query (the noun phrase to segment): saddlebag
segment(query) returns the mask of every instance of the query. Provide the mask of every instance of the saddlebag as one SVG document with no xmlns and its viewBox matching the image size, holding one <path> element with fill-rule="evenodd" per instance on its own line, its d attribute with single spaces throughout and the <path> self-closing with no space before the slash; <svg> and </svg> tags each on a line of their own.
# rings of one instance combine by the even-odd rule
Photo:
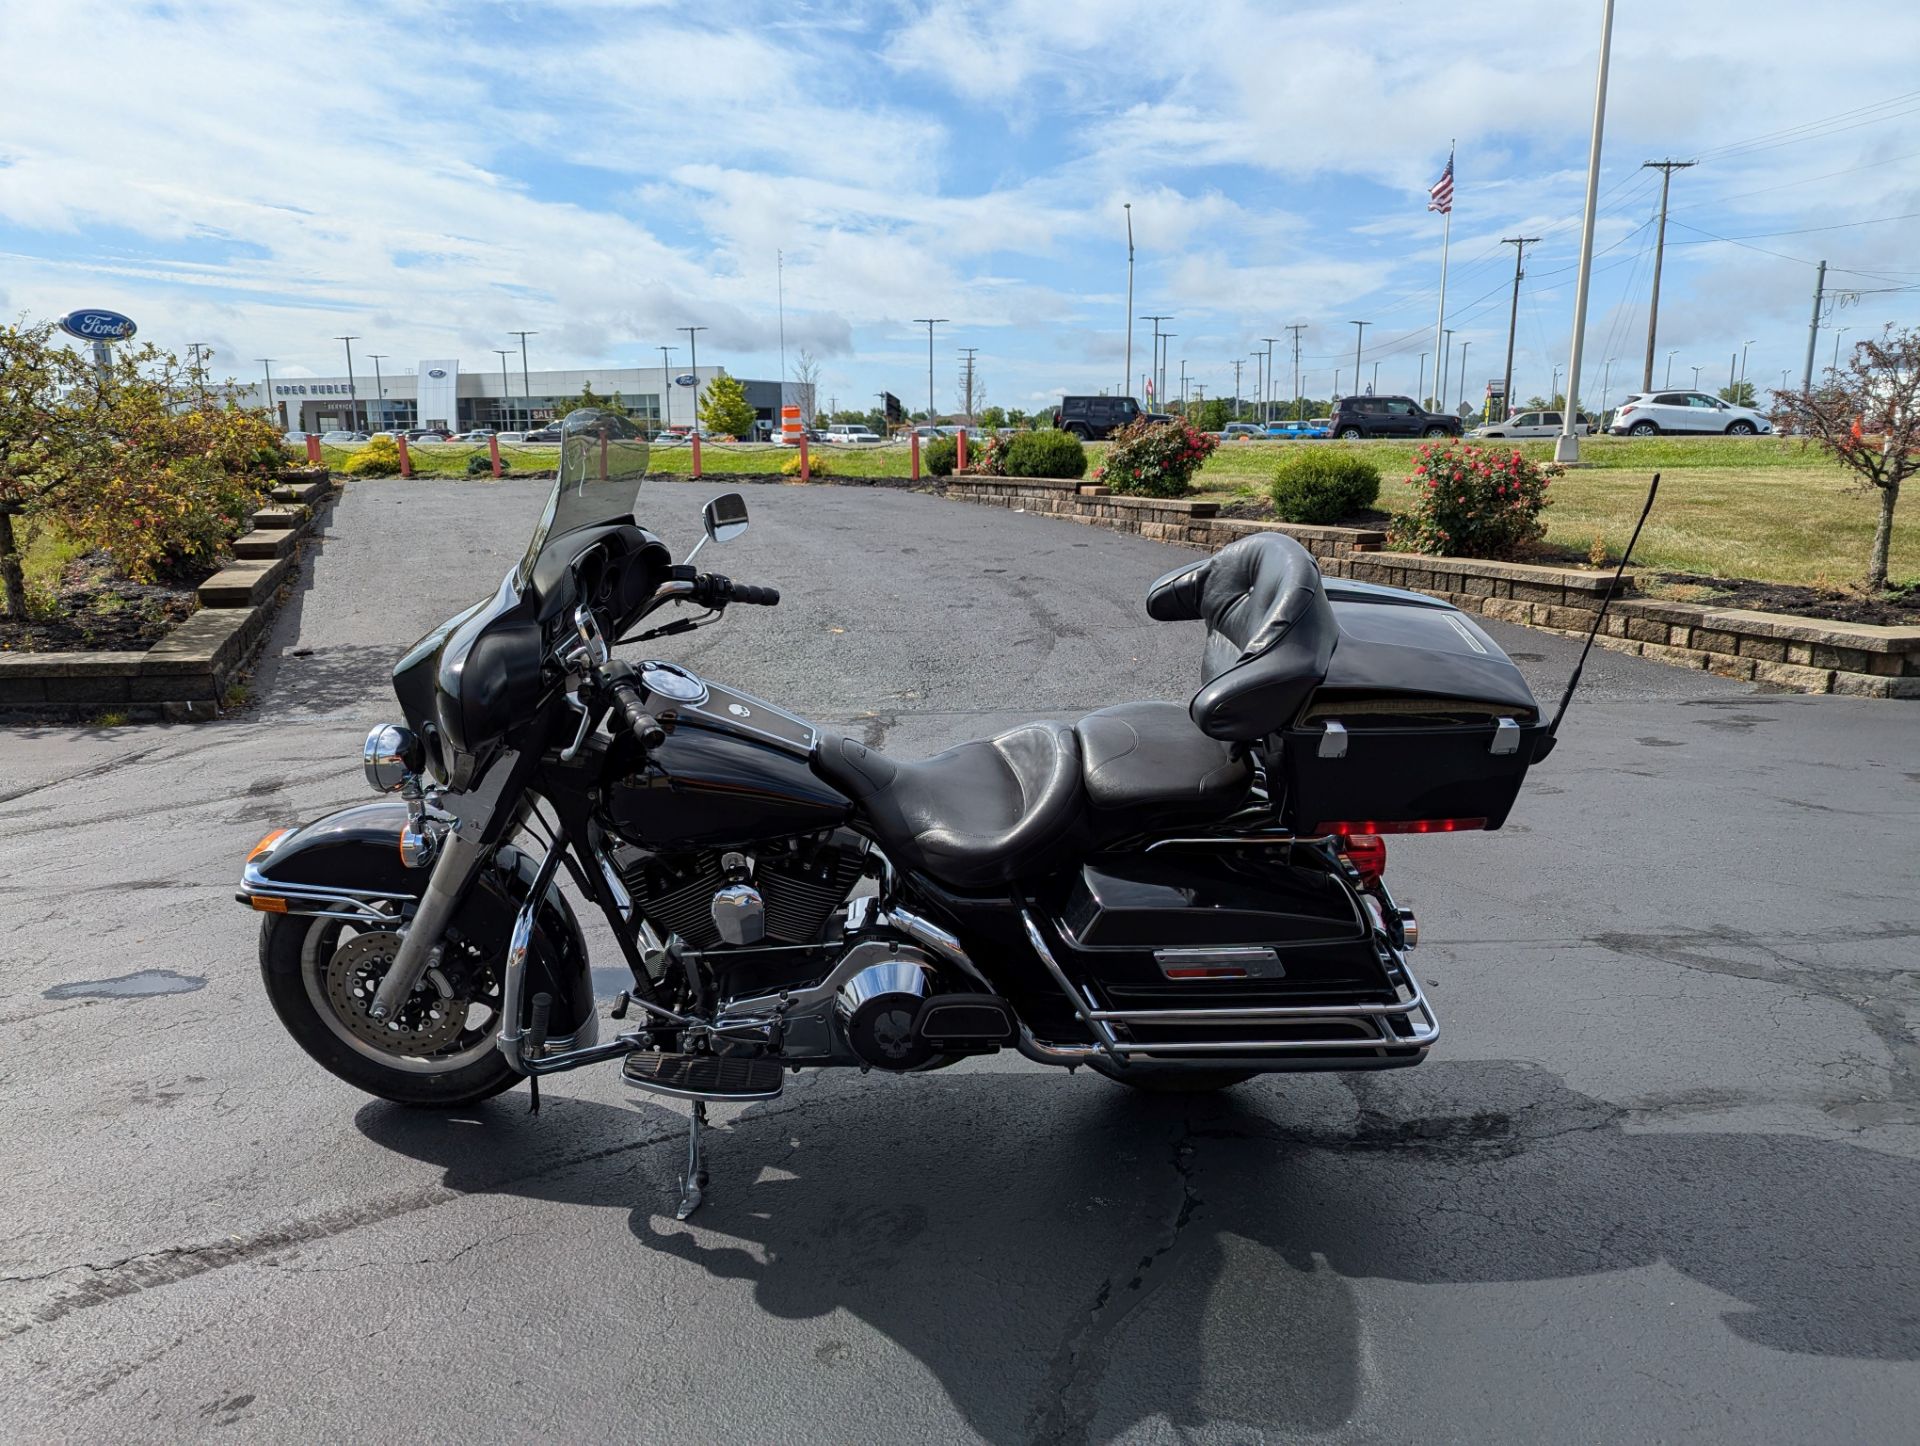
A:
<svg viewBox="0 0 1920 1446">
<path fill-rule="evenodd" d="M 1497 829 L 1505 821 L 1547 727 L 1526 681 L 1498 644 L 1461 609 L 1421 594 L 1330 578 L 1325 589 L 1340 631 L 1325 677 L 1278 736 L 1277 773 L 1283 784 L 1282 820 L 1302 835 Z"/>
</svg>

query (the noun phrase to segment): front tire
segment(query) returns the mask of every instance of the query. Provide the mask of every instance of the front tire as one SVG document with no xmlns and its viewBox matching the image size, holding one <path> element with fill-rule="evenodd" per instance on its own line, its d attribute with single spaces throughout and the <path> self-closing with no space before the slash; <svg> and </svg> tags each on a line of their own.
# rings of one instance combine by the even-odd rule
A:
<svg viewBox="0 0 1920 1446">
<path fill-rule="evenodd" d="M 1145 1063 L 1116 1066 L 1110 1060 L 1092 1059 L 1087 1062 L 1095 1072 L 1112 1081 L 1146 1094 L 1164 1095 L 1208 1093 L 1232 1087 L 1254 1077 L 1255 1071 L 1219 1069 L 1190 1069 L 1183 1066 Z"/>
<path fill-rule="evenodd" d="M 1634 422 L 1628 429 L 1629 435 L 1636 436 L 1649 436 L 1658 434 L 1660 429 L 1658 424 L 1650 420 Z"/>
<path fill-rule="evenodd" d="M 1341 440 L 1359 440 L 1363 438 L 1363 432 L 1357 427 L 1347 427 L 1340 430 L 1338 435 Z"/>
<path fill-rule="evenodd" d="M 261 932 L 260 961 L 266 993 L 283 1025 L 303 1050 L 332 1074 L 368 1094 L 413 1107 L 450 1108 L 473 1104 L 511 1088 L 520 1078 L 495 1046 L 499 1023 L 497 1012 L 472 1033 L 478 1037 L 453 1040 L 444 1051 L 421 1058 L 382 1057 L 378 1049 L 354 1038 L 352 1029 L 327 1004 L 326 972 L 336 951 L 355 938 L 339 920 L 295 915 L 267 915 Z"/>
<path fill-rule="evenodd" d="M 1736 420 L 1727 427 L 1726 431 L 1728 435 L 1747 436 L 1755 435 L 1757 429 L 1752 422 L 1745 420 Z"/>
</svg>

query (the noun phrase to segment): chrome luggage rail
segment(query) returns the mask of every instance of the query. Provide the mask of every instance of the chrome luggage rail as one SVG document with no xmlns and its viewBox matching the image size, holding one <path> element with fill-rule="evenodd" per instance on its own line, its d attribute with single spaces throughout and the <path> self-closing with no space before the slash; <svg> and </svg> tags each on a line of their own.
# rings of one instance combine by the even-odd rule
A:
<svg viewBox="0 0 1920 1446">
<path fill-rule="evenodd" d="M 1417 1063 L 1439 1036 L 1438 1021 L 1414 973 L 1398 950 L 1376 934 L 1375 941 L 1395 1002 L 1357 1001 L 1347 1004 L 1275 1005 L 1215 1008 L 1103 1009 L 1090 988 L 1075 986 L 1058 963 L 1030 912 L 1022 909 L 1021 918 L 1028 940 L 1051 976 L 1073 1004 L 1075 1015 L 1094 1037 L 1094 1044 L 1060 1044 L 1039 1040 L 1023 1027 L 1019 1049 L 1030 1058 L 1049 1063 L 1082 1063 L 1102 1055 L 1122 1067 L 1132 1058 L 1217 1063 L 1224 1057 L 1249 1063 L 1308 1056 L 1323 1067 L 1363 1068 Z M 1121 1037 L 1112 1025 L 1266 1025 L 1287 1023 L 1349 1025 L 1353 1037 L 1302 1040 L 1232 1039 L 1184 1041 L 1139 1041 Z M 1396 1032 L 1396 1022 L 1408 1032 Z"/>
</svg>

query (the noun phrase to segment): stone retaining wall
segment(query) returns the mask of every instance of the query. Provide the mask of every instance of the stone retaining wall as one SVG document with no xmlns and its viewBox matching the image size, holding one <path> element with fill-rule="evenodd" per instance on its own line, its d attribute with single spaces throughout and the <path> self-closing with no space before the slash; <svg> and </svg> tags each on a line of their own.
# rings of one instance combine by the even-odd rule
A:
<svg viewBox="0 0 1920 1446">
<path fill-rule="evenodd" d="M 1217 503 L 1113 496 L 1106 488 L 1068 481 L 957 476 L 947 480 L 945 495 L 966 501 L 1050 516 L 1212 550 L 1255 531 L 1280 531 L 1304 543 L 1326 574 L 1420 591 L 1447 599 L 1463 609 L 1500 620 L 1585 637 L 1609 592 L 1612 575 L 1577 569 L 1387 552 L 1382 531 L 1219 518 Z M 1805 692 L 1920 699 L 1920 628 L 1859 625 L 1637 597 L 1629 576 L 1609 611 L 1599 645 L 1675 665 Z"/>
<path fill-rule="evenodd" d="M 254 513 L 253 530 L 235 541 L 236 562 L 207 578 L 198 589 L 200 607 L 146 651 L 0 654 L 0 711 L 65 714 L 101 710 L 155 713 L 175 721 L 216 717 L 229 686 L 265 641 L 276 591 L 296 564 L 298 540 L 309 532 L 334 494 L 334 486 L 323 469 L 289 473 L 271 495 L 276 505 Z"/>
</svg>

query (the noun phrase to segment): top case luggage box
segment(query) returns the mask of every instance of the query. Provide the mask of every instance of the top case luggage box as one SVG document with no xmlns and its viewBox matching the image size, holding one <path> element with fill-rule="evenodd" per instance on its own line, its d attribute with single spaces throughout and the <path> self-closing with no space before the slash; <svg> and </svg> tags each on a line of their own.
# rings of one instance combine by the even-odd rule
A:
<svg viewBox="0 0 1920 1446">
<path fill-rule="evenodd" d="M 1326 677 L 1282 733 L 1283 819 L 1299 833 L 1318 836 L 1337 823 L 1344 832 L 1431 832 L 1462 828 L 1498 828 L 1505 820 L 1546 729 L 1537 703 L 1516 665 L 1472 618 L 1452 605 L 1414 592 L 1328 578 L 1324 586 L 1340 631 Z"/>
</svg>

